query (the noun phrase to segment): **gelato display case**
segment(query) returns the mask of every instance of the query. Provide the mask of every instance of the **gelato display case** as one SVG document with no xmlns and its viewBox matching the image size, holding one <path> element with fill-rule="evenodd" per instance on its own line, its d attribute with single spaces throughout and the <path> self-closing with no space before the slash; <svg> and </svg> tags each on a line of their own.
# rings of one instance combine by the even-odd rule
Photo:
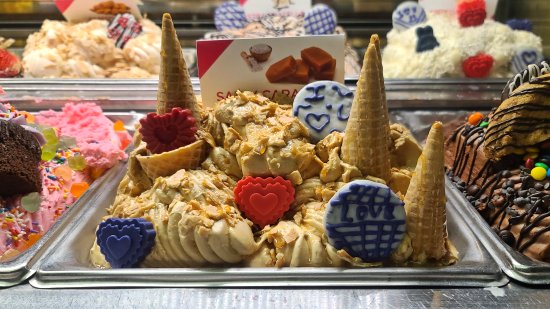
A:
<svg viewBox="0 0 550 309">
<path fill-rule="evenodd" d="M 0 195 L 0 303 L 24 307 L 42 305 L 59 307 L 120 305 L 132 307 L 278 307 L 282 306 L 346 308 L 355 306 L 382 307 L 483 307 L 522 306 L 545 307 L 550 297 L 550 167 L 550 67 L 545 60 L 550 51 L 550 5 L 545 1 L 472 0 L 450 1 L 312 1 L 314 6 L 298 12 L 284 11 L 309 1 L 230 1 L 106 1 L 77 0 L 71 1 L 1 1 L 0 6 L 0 66 L 0 110 L 1 151 L 26 147 L 39 156 L 35 161 L 17 153 L 0 170 L 0 184 L 15 183 Z M 16 190 L 36 164 L 43 191 Z M 24 175 L 11 173 L 9 168 L 25 170 Z M 52 194 L 62 202 L 47 202 Z"/>
</svg>

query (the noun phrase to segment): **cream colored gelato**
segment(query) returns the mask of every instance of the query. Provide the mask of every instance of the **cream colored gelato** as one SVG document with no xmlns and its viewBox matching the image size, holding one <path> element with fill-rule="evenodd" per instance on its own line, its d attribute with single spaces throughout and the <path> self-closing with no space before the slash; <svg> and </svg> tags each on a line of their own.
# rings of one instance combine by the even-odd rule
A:
<svg viewBox="0 0 550 309">
<path fill-rule="evenodd" d="M 435 13 L 428 12 L 428 21 L 403 31 L 392 29 L 387 36 L 387 46 L 383 52 L 384 77 L 389 78 L 425 78 L 464 77 L 462 63 L 469 57 L 482 53 L 492 56 L 494 63 L 489 76 L 497 78 L 513 76 L 511 63 L 512 57 L 519 51 L 526 48 L 533 48 L 542 53 L 541 38 L 530 32 L 514 30 L 504 24 L 488 19 L 482 25 L 475 27 L 460 27 L 455 14 Z M 417 39 L 416 28 L 431 25 L 434 34 L 440 45 L 433 50 L 417 53 L 416 49 Z"/>
<path fill-rule="evenodd" d="M 115 46 L 115 41 L 108 37 L 108 21 L 102 20 L 92 20 L 88 22 L 73 24 L 61 21 L 45 20 L 40 31 L 29 36 L 23 55 L 24 77 L 65 78 L 101 78 L 105 77 L 120 78 L 144 78 L 158 76 L 160 65 L 160 28 L 150 20 L 144 19 L 140 21 L 143 32 L 135 38 L 130 40 L 122 49 Z"/>
<path fill-rule="evenodd" d="M 211 129 L 204 134 L 222 142 L 212 149 L 208 158 L 202 163 L 201 168 L 193 170 L 180 170 L 170 176 L 153 179 L 140 172 L 139 160 L 134 162 L 119 187 L 116 200 L 108 211 L 110 217 L 133 218 L 142 217 L 152 221 L 157 233 L 156 244 L 142 265 L 152 267 L 179 267 L 237 263 L 247 266 L 338 266 L 351 264 L 354 260 L 343 252 L 337 252 L 328 242 L 324 233 L 323 216 L 328 201 L 341 186 L 355 178 L 364 178 L 381 181 L 363 174 L 355 167 L 341 161 L 340 152 L 343 133 L 334 132 L 316 145 L 309 143 L 309 132 L 296 118 L 291 116 L 291 106 L 279 104 L 253 92 L 239 92 L 236 96 L 220 101 L 212 113 L 216 117 L 205 117 L 204 127 Z M 278 224 L 259 230 L 247 219 L 242 216 L 234 200 L 233 191 L 237 181 L 244 175 L 281 175 L 292 181 L 296 187 L 295 202 L 291 205 L 291 209 Z M 399 125 L 392 125 L 392 157 L 401 158 L 391 173 L 402 180 L 406 189 L 414 166 L 405 164 L 416 160 L 421 150 L 409 131 Z M 91 251 L 91 263 L 98 267 L 108 267 L 107 263 L 95 243 Z M 130 161 L 144 151 L 139 147 L 131 155 Z M 223 127 L 223 133 L 219 131 L 218 127 Z"/>
</svg>

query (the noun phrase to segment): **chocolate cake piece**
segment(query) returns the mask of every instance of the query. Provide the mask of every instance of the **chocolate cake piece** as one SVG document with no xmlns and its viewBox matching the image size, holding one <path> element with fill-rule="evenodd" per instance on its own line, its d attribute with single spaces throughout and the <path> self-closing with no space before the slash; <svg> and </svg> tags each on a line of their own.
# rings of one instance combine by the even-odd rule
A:
<svg viewBox="0 0 550 309">
<path fill-rule="evenodd" d="M 0 121 L 0 196 L 4 197 L 8 197 L 19 194 L 24 194 L 41 191 L 41 180 L 40 176 L 39 165 L 41 158 L 41 148 L 35 136 L 20 125 L 7 121 Z"/>
</svg>

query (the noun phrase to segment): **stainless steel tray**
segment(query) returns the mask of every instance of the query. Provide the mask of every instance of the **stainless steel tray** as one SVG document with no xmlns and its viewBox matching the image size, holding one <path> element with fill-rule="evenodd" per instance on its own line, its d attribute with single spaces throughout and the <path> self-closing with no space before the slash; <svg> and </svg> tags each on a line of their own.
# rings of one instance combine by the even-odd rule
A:
<svg viewBox="0 0 550 309">
<path fill-rule="evenodd" d="M 214 287 L 229 286 L 235 287 L 280 286 L 464 286 L 500 286 L 506 284 L 508 280 L 463 219 L 457 212 L 456 207 L 457 199 L 448 198 L 448 222 L 449 234 L 460 253 L 460 262 L 453 266 L 434 268 L 412 268 L 394 267 L 358 269 L 316 268 L 285 268 L 281 269 L 265 268 L 198 268 L 156 269 L 148 268 L 101 270 L 92 268 L 89 262 L 89 250 L 94 240 L 95 230 L 106 210 L 114 198 L 117 185 L 125 171 L 121 170 L 117 175 L 104 184 L 104 189 L 94 199 L 85 213 L 76 221 L 71 222 L 58 232 L 55 242 L 44 255 L 44 259 L 34 265 L 35 277 L 30 281 L 33 286 L 41 288 L 86 287 L 204 286 Z M 466 115 L 467 111 L 449 110 L 435 110 L 418 111 L 398 109 L 392 110 L 390 116 L 393 122 L 399 122 L 408 126 L 418 140 L 424 140 L 432 122 L 436 120 L 447 121 L 456 119 L 458 115 Z"/>
<path fill-rule="evenodd" d="M 0 79 L 0 84 L 7 93 L 1 99 L 8 99 L 21 109 L 29 109 L 35 106 L 46 106 L 59 109 L 67 100 L 94 100 L 108 110 L 155 110 L 158 79 L 142 79 L 136 80 L 122 79 L 118 80 L 112 79 Z M 422 109 L 426 110 L 441 109 L 490 108 L 498 105 L 502 89 L 507 81 L 503 79 L 490 79 L 486 80 L 470 79 L 387 79 L 385 83 L 389 109 Z M 346 78 L 345 84 L 353 90 L 357 82 L 355 78 Z M 193 88 L 198 95 L 200 88 L 198 78 L 192 78 Z"/>
<path fill-rule="evenodd" d="M 90 187 L 79 200 L 74 203 L 34 245 L 13 259 L 7 262 L 0 262 L 0 287 L 7 287 L 15 285 L 29 278 L 35 272 L 30 268 L 38 261 L 45 250 L 52 242 L 53 236 L 58 234 L 59 230 L 70 222 L 77 220 L 80 215 L 93 200 L 95 195 L 104 188 L 104 184 L 109 182 L 116 174 L 118 170 L 125 170 L 125 164 L 119 164 L 91 184 Z M 114 112 L 105 114 L 113 120 L 120 120 L 124 122 L 128 130 L 132 131 L 134 123 L 142 117 L 142 114 L 132 113 L 119 113 Z"/>
<path fill-rule="evenodd" d="M 35 265 L 36 274 L 30 281 L 31 285 L 38 288 L 124 287 L 164 287 L 187 286 L 231 287 L 287 286 L 375 286 L 463 286 L 467 287 L 492 286 L 501 286 L 509 282 L 462 218 L 455 207 L 456 201 L 450 197 L 448 204 L 448 221 L 449 235 L 460 253 L 460 260 L 456 265 L 445 267 L 388 267 L 359 269 L 355 268 L 237 268 L 168 268 L 94 269 L 89 262 L 89 250 L 94 240 L 95 230 L 116 194 L 116 185 L 123 176 L 125 171 L 119 168 L 117 175 L 109 179 L 109 183 L 104 183 L 104 189 L 91 200 L 87 210 L 80 218 L 63 227 L 59 232 L 60 236 L 44 255 L 44 260 Z"/>
<path fill-rule="evenodd" d="M 550 263 L 545 263 L 531 259 L 505 244 L 497 234 L 493 231 L 489 225 L 477 211 L 466 199 L 460 191 L 447 179 L 449 189 L 447 195 L 456 200 L 462 202 L 457 203 L 458 209 L 465 221 L 469 222 L 472 229 L 504 272 L 509 277 L 523 283 L 532 284 L 550 284 Z"/>
</svg>

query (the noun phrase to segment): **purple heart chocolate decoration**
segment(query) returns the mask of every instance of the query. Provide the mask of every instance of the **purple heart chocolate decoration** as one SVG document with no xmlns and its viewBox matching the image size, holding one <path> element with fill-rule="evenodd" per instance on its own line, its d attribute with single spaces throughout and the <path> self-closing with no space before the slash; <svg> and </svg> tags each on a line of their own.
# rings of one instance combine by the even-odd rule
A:
<svg viewBox="0 0 550 309">
<path fill-rule="evenodd" d="M 106 240 L 105 244 L 107 249 L 114 258 L 118 260 L 125 256 L 131 248 L 132 241 L 130 237 L 126 235 L 121 237 L 117 237 L 116 235 L 110 235 Z"/>
<path fill-rule="evenodd" d="M 343 249 L 352 256 L 361 258 L 364 262 L 378 262 L 386 260 L 399 245 L 404 237 L 406 228 L 404 204 L 390 188 L 385 185 L 366 180 L 355 180 L 345 185 L 332 197 L 327 206 L 324 220 L 326 233 L 329 243 L 337 249 Z"/>
<path fill-rule="evenodd" d="M 113 268 L 125 268 L 137 266 L 149 253 L 154 245 L 156 233 L 152 223 L 142 218 L 123 219 L 121 218 L 110 218 L 100 224 L 96 233 L 97 241 L 101 252 Z"/>
</svg>

